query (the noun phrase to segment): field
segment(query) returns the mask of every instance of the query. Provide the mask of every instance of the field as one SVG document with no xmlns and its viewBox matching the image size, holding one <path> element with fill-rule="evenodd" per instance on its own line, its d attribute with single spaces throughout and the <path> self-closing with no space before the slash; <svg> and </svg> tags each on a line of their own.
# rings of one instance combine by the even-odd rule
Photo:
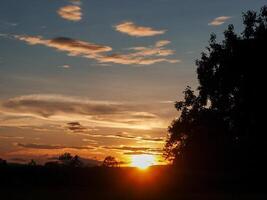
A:
<svg viewBox="0 0 267 200">
<path fill-rule="evenodd" d="M 208 172 L 179 171 L 178 169 L 167 166 L 152 167 L 146 170 L 142 170 L 134 168 L 105 168 L 101 167 L 83 168 L 48 168 L 40 166 L 35 167 L 23 166 L 9 166 L 0 169 L 1 187 L 1 196 L 5 199 L 23 199 L 27 200 L 36 199 L 44 200 L 63 199 L 119 199 L 206 199 L 267 199 L 267 193 L 263 184 L 258 181 L 264 177 L 252 176 L 252 172 L 244 172 L 237 174 L 233 172 L 214 173 Z"/>
</svg>

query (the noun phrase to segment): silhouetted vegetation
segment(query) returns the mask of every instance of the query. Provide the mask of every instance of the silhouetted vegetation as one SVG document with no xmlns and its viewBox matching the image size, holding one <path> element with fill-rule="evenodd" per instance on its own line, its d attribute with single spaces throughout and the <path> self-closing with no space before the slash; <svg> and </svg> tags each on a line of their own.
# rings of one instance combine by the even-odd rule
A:
<svg viewBox="0 0 267 200">
<path fill-rule="evenodd" d="M 119 166 L 119 162 L 114 158 L 116 157 L 108 156 L 104 159 L 102 166 L 105 167 L 118 167 Z"/>
<path fill-rule="evenodd" d="M 0 167 L 4 166 L 8 165 L 7 164 L 6 160 L 0 158 Z"/>
<path fill-rule="evenodd" d="M 69 153 L 65 153 L 61 155 L 60 155 L 58 159 L 61 163 L 62 165 L 72 167 L 81 167 L 83 164 L 79 157 L 80 156 L 74 155 L 76 156 L 73 156 Z"/>
<path fill-rule="evenodd" d="M 244 31 L 239 35 L 235 33 L 233 25 L 229 25 L 228 29 L 224 33 L 224 40 L 221 42 L 217 42 L 215 33 L 211 35 L 210 42 L 205 52 L 202 53 L 201 59 L 196 61 L 199 86 L 196 93 L 189 87 L 184 90 L 184 100 L 176 102 L 175 107 L 181 114 L 179 118 L 174 120 L 169 128 L 169 133 L 167 142 L 165 148 L 165 156 L 179 165 L 197 169 L 215 169 L 213 170 L 225 169 L 230 170 L 257 169 L 266 167 L 265 162 L 266 155 L 267 137 L 262 121 L 264 113 L 262 109 L 264 96 L 264 81 L 265 69 L 267 65 L 266 59 L 267 37 L 267 8 L 265 5 L 259 14 L 249 11 L 243 15 Z"/>
<path fill-rule="evenodd" d="M 30 166 L 36 166 L 38 164 L 34 161 L 36 160 L 31 159 L 33 160 L 29 160 L 31 161 L 27 164 Z"/>
</svg>

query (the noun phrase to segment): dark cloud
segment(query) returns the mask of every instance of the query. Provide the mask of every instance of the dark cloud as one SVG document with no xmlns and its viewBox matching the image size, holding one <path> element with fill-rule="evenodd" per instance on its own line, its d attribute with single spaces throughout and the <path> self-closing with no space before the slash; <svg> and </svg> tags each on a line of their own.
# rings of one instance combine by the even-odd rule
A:
<svg viewBox="0 0 267 200">
<path fill-rule="evenodd" d="M 84 132 L 89 131 L 86 127 L 82 126 L 79 122 L 70 122 L 68 123 L 67 124 L 67 128 L 68 130 L 76 133 L 77 132 Z"/>
</svg>

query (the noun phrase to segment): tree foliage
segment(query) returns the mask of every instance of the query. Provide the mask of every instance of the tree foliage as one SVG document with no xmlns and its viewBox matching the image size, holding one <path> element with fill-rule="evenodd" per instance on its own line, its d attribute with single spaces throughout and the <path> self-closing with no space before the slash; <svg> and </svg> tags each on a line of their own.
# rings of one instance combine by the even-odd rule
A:
<svg viewBox="0 0 267 200">
<path fill-rule="evenodd" d="M 28 166 L 34 167 L 38 165 L 37 164 L 35 160 L 31 159 L 28 163 Z"/>
<path fill-rule="evenodd" d="M 227 30 L 224 33 L 224 40 L 221 42 L 217 42 L 215 34 L 212 33 L 207 51 L 203 52 L 200 59 L 196 61 L 199 86 L 197 89 L 197 94 L 189 87 L 184 90 L 184 100 L 176 102 L 175 107 L 180 113 L 180 117 L 173 121 L 169 128 L 169 132 L 165 148 L 165 158 L 176 161 L 184 161 L 197 166 L 204 164 L 204 166 L 225 163 L 225 161 L 243 159 L 260 157 L 267 151 L 263 148 L 266 144 L 267 136 L 260 128 L 262 124 L 260 122 L 262 115 L 261 107 L 264 107 L 263 98 L 264 73 L 267 66 L 266 62 L 267 34 L 267 8 L 265 5 L 259 14 L 252 11 L 243 14 L 244 31 L 239 35 L 235 33 L 233 25 L 229 25 Z"/>
<path fill-rule="evenodd" d="M 6 166 L 7 165 L 7 161 L 3 159 L 0 158 L 0 168 L 2 166 Z"/>
<path fill-rule="evenodd" d="M 69 152 L 68 154 L 67 152 L 59 156 L 58 160 L 64 165 L 66 166 L 73 167 L 81 167 L 83 164 L 79 156 L 75 155 L 76 156 L 72 156 Z"/>
<path fill-rule="evenodd" d="M 116 157 L 108 156 L 104 159 L 102 166 L 105 167 L 118 167 L 119 166 L 119 162 L 114 158 Z"/>
</svg>

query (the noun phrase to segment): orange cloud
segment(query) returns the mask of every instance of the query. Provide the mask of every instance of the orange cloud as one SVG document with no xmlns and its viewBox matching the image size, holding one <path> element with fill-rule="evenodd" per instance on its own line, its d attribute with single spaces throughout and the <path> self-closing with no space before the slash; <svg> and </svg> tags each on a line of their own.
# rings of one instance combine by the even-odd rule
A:
<svg viewBox="0 0 267 200">
<path fill-rule="evenodd" d="M 106 146 L 100 147 L 105 149 L 116 150 L 123 151 L 125 155 L 130 155 L 143 154 L 158 155 L 162 155 L 162 148 L 153 147 L 136 146 L 126 146 L 123 145 L 119 146 Z"/>
<path fill-rule="evenodd" d="M 212 20 L 208 25 L 213 26 L 219 26 L 225 23 L 225 22 L 231 18 L 230 16 L 222 16 L 218 17 Z"/>
<path fill-rule="evenodd" d="M 27 148 L 38 149 L 70 149 L 87 150 L 91 150 L 96 148 L 89 146 L 68 146 L 56 145 L 40 144 L 31 143 L 29 144 L 16 143 L 15 145 L 19 147 Z"/>
<path fill-rule="evenodd" d="M 40 36 L 30 36 L 16 35 L 15 38 L 19 40 L 23 41 L 31 45 L 43 45 L 52 48 L 56 49 L 59 51 L 67 52 L 69 56 L 79 56 L 95 60 L 102 64 L 111 63 L 127 65 L 150 65 L 162 62 L 177 63 L 181 60 L 168 58 L 166 57 L 174 54 L 174 50 L 166 49 L 165 46 L 171 42 L 167 40 L 162 40 L 157 42 L 153 45 L 148 47 L 136 47 L 128 48 L 129 53 L 120 53 L 106 54 L 111 51 L 112 51 L 112 47 L 108 46 L 95 44 L 83 41 L 73 39 L 64 37 L 59 37 L 52 39 L 45 39 Z"/>
<path fill-rule="evenodd" d="M 82 19 L 82 15 L 81 8 L 78 4 L 74 5 L 69 5 L 61 7 L 57 12 L 59 16 L 63 18 L 64 19 L 71 21 L 80 21 Z"/>
<path fill-rule="evenodd" d="M 62 65 L 57 67 L 65 69 L 70 69 L 72 67 L 70 65 L 66 64 Z"/>
<path fill-rule="evenodd" d="M 165 127 L 165 125 L 159 117 L 153 113 L 144 111 L 142 106 L 138 105 L 123 103 L 99 101 L 94 101 L 72 97 L 56 95 L 29 95 L 25 96 L 22 96 L 9 99 L 0 103 L 0 119 L 2 114 L 3 119 L 0 123 L 0 126 L 17 127 L 24 126 L 43 126 L 44 124 L 49 125 L 60 125 L 67 123 L 67 127 L 64 126 L 65 129 L 75 133 L 89 132 L 96 127 L 119 128 L 146 130 Z M 78 121 L 73 122 L 73 118 Z"/>
<path fill-rule="evenodd" d="M 162 62 L 175 63 L 177 63 L 181 61 L 177 59 L 174 59 L 166 58 L 166 56 L 172 55 L 175 53 L 174 50 L 167 49 L 164 47 L 170 43 L 170 41 L 166 40 L 162 40 L 157 42 L 156 43 L 156 44 L 149 47 L 133 47 L 128 49 L 133 52 L 122 54 L 114 54 L 101 57 L 98 58 L 98 61 L 102 63 L 106 63 L 110 62 L 120 64 L 130 64 L 145 65 L 149 65 Z"/>
<path fill-rule="evenodd" d="M 112 48 L 108 46 L 100 45 L 95 44 L 78 40 L 73 39 L 65 37 L 59 37 L 52 39 L 44 39 L 40 36 L 28 36 L 16 35 L 15 38 L 20 40 L 26 42 L 31 45 L 42 45 L 53 48 L 57 49 L 57 50 L 66 52 L 71 56 L 82 56 L 89 57 L 98 53 L 107 52 L 112 50 Z"/>
<path fill-rule="evenodd" d="M 146 27 L 140 26 L 137 25 L 132 22 L 128 21 L 121 23 L 115 26 L 115 29 L 120 32 L 123 33 L 127 34 L 131 36 L 139 37 L 143 37 L 159 35 L 163 34 L 167 31 L 165 30 L 154 30 L 154 29 L 150 27 Z"/>
</svg>

